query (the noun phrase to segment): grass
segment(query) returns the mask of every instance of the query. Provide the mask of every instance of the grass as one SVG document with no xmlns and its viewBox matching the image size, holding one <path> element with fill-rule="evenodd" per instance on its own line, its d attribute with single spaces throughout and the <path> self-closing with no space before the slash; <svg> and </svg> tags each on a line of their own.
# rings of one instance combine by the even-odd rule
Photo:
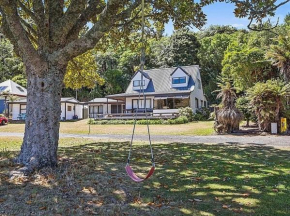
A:
<svg viewBox="0 0 290 216">
<path fill-rule="evenodd" d="M 176 125 L 150 125 L 150 129 L 152 134 L 161 135 L 210 135 L 214 134 L 213 125 L 213 121 L 206 121 L 202 122 L 194 122 L 186 124 Z M 133 125 L 90 125 L 91 134 L 131 134 Z M 80 120 L 82 121 L 70 122 L 61 122 L 60 127 L 60 133 L 77 134 L 88 134 L 89 130 L 89 126 L 87 123 L 88 120 Z M 24 132 L 24 124 L 11 124 L 0 127 L 0 132 Z M 136 134 L 147 134 L 147 130 L 146 125 L 137 125 Z"/>
<path fill-rule="evenodd" d="M 150 179 L 140 184 L 134 183 L 126 176 L 124 168 L 129 144 L 125 142 L 101 142 L 83 139 L 61 139 L 59 150 L 59 165 L 56 170 L 44 169 L 31 177 L 9 180 L 8 175 L 9 171 L 19 168 L 10 161 L 19 151 L 21 139 L 0 137 L 0 197 L 0 214 L 7 215 L 128 215 L 290 215 L 290 209 L 290 151 L 261 146 L 190 144 L 175 143 L 167 144 L 154 143 L 154 149 L 156 164 L 156 172 Z M 150 167 L 149 146 L 138 142 L 134 147 L 132 165 L 138 174 L 145 173 Z"/>
</svg>

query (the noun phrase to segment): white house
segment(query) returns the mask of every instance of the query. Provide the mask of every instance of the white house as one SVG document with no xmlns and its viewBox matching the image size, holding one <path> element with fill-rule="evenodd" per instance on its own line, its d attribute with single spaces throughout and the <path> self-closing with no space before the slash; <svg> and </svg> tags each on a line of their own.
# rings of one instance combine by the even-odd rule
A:
<svg viewBox="0 0 290 216">
<path fill-rule="evenodd" d="M 198 65 L 191 66 L 187 66 L 168 68 L 164 68 L 140 71 L 137 71 L 133 77 L 125 93 L 106 96 L 107 98 L 116 100 L 125 101 L 125 112 L 134 112 L 139 105 L 139 109 L 143 109 L 146 107 L 147 111 L 155 113 L 169 113 L 178 112 L 178 108 L 185 107 L 191 107 L 194 112 L 200 108 L 208 106 L 206 97 L 204 95 L 200 73 L 200 69 Z M 143 87 L 146 99 L 138 99 L 139 92 Z"/>
<path fill-rule="evenodd" d="M 82 119 L 84 115 L 84 110 L 85 104 L 80 102 L 74 98 L 61 98 L 61 114 L 60 119 L 63 120 L 71 120 L 77 117 L 78 119 Z M 12 102 L 8 102 L 8 107 L 12 106 L 11 113 L 8 113 L 12 115 L 12 120 L 22 120 L 24 119 L 26 115 L 26 110 L 27 102 L 26 98 L 21 100 L 14 101 Z"/>
<path fill-rule="evenodd" d="M 11 95 L 14 96 L 14 100 L 18 100 L 22 98 L 22 99 L 26 97 L 27 95 L 27 90 L 23 87 L 19 85 L 11 80 L 8 80 L 1 83 L 0 84 L 0 114 L 4 112 L 4 111 L 7 107 L 6 102 L 8 102 L 10 98 L 9 96 Z M 12 107 L 11 106 L 10 109 L 10 113 L 12 109 Z"/>
</svg>

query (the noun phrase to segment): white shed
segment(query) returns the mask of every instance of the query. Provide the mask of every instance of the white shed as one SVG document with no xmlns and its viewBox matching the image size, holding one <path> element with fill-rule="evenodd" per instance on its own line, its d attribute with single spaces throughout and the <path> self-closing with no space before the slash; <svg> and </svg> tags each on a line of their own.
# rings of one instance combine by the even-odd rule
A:
<svg viewBox="0 0 290 216">
<path fill-rule="evenodd" d="M 84 114 L 84 108 L 85 104 L 80 102 L 74 98 L 61 98 L 61 114 L 60 119 L 63 120 L 70 120 L 78 118 L 78 119 L 82 119 Z M 9 106 L 13 105 L 11 110 L 12 120 L 24 120 L 26 115 L 26 110 L 27 100 L 25 99 L 24 99 L 12 102 L 8 102 Z"/>
</svg>

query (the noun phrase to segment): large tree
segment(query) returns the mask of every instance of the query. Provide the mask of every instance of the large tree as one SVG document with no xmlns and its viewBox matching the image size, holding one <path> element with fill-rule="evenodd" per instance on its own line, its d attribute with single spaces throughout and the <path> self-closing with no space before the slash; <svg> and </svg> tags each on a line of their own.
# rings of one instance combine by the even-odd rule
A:
<svg viewBox="0 0 290 216">
<path fill-rule="evenodd" d="M 1 30 L 14 46 L 14 49 L 22 59 L 27 73 L 27 87 L 28 91 L 27 102 L 27 114 L 24 139 L 17 162 L 25 165 L 25 170 L 30 171 L 48 166 L 54 168 L 57 164 L 57 151 L 59 135 L 59 120 L 61 112 L 60 101 L 65 73 L 69 61 L 93 48 L 103 39 L 110 36 L 116 40 L 127 35 L 133 30 L 140 26 L 141 0 L 20 0 L 0 0 Z M 180 28 L 190 24 L 200 28 L 205 23 L 206 18 L 202 11 L 202 5 L 209 4 L 217 0 L 205 0 L 198 4 L 191 0 L 178 1 L 172 0 L 146 0 L 146 17 L 160 27 L 172 19 L 175 26 Z M 279 5 L 275 5 L 276 1 L 253 1 L 233 1 L 240 10 L 236 11 L 236 15 L 249 16 L 254 19 L 258 17 L 273 13 Z M 252 8 L 257 11 L 257 16 L 255 16 Z"/>
<path fill-rule="evenodd" d="M 131 30 L 140 26 L 141 0 L 107 0 L 62 0 L 58 1 L 46 0 L 32 0 L 28 1 L 16 0 L 0 0 L 0 6 L 2 31 L 12 43 L 16 52 L 22 59 L 26 70 L 28 83 L 27 110 L 27 115 L 24 138 L 20 153 L 16 161 L 24 165 L 27 172 L 47 166 L 53 167 L 57 166 L 57 153 L 59 134 L 59 120 L 61 112 L 60 104 L 62 88 L 67 66 L 69 61 L 93 48 L 104 38 L 111 34 L 116 38 L 128 34 Z M 146 11 L 152 20 L 165 24 L 171 17 L 178 28 L 190 24 L 201 27 L 205 22 L 205 17 L 199 5 L 190 1 L 185 1 L 181 4 L 177 1 L 155 1 L 145 0 L 150 11 Z"/>
</svg>

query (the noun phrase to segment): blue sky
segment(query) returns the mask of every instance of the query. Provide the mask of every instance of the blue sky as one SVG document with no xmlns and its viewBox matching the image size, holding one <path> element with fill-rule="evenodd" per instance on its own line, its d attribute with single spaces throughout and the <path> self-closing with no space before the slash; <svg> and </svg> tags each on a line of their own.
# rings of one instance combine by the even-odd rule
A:
<svg viewBox="0 0 290 216">
<path fill-rule="evenodd" d="M 238 28 L 247 28 L 249 21 L 247 18 L 241 19 L 235 17 L 233 12 L 235 7 L 234 4 L 224 3 L 215 3 L 206 7 L 205 6 L 204 11 L 207 16 L 207 23 L 205 27 L 212 25 L 231 25 Z M 274 21 L 272 22 L 276 22 L 279 16 L 280 22 L 282 22 L 286 14 L 290 13 L 290 3 L 288 3 L 284 5 L 277 9 L 275 17 L 274 17 L 270 19 Z M 173 30 L 173 26 L 172 22 L 170 22 L 166 25 L 165 30 L 165 34 L 170 35 L 172 34 Z M 281 3 L 281 0 L 277 1 Z"/>
</svg>

